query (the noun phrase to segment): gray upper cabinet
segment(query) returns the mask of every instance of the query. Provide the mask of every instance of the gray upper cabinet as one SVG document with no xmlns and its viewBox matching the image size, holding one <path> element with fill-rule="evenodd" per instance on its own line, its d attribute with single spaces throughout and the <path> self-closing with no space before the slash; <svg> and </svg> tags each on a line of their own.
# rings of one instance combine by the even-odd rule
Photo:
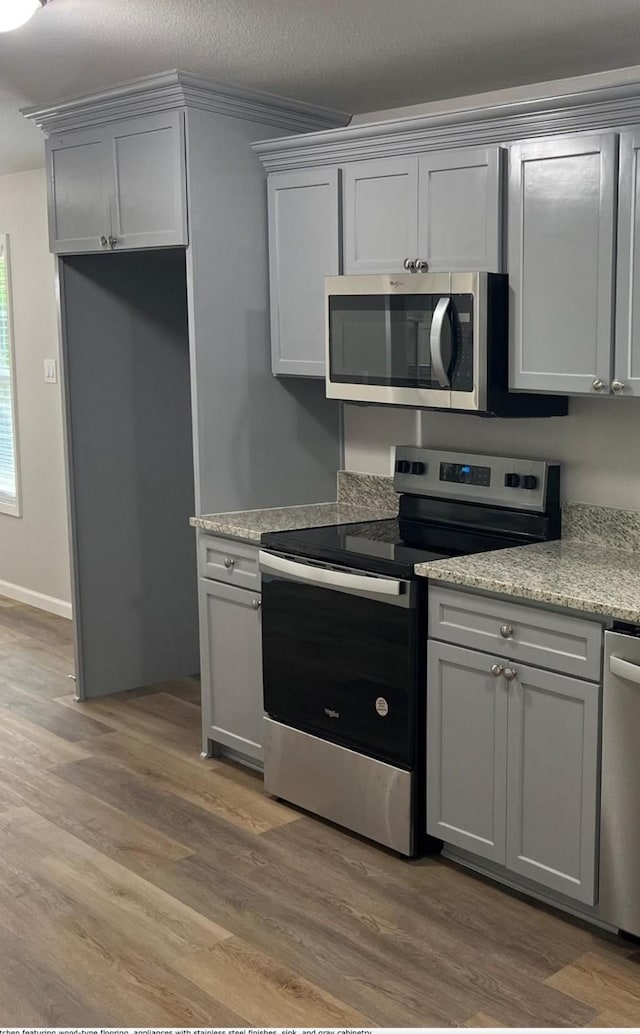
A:
<svg viewBox="0 0 640 1034">
<path fill-rule="evenodd" d="M 344 167 L 344 268 L 345 274 L 388 273 L 403 271 L 406 258 L 414 260 L 418 255 L 418 156 L 410 155 L 397 158 L 388 158 L 350 163 Z"/>
<path fill-rule="evenodd" d="M 340 274 L 340 170 L 335 166 L 270 175 L 268 182 L 272 367 L 274 374 L 325 377 L 325 357 L 324 276 Z"/>
<path fill-rule="evenodd" d="M 184 245 L 188 244 L 184 127 L 184 115 L 177 110 L 123 121 L 110 128 L 109 143 L 113 174 L 112 219 L 114 246 L 126 249 Z"/>
<path fill-rule="evenodd" d="M 423 262 L 423 271 L 472 270 L 501 271 L 503 150 L 493 146 L 485 148 L 462 148 L 394 158 L 355 162 L 345 166 L 345 212 L 344 237 L 346 273 L 395 272 L 404 270 L 406 260 Z"/>
<path fill-rule="evenodd" d="M 596 899 L 599 686 L 536 669 L 517 665 L 517 678 L 509 683 L 507 797 L 507 866 L 510 870 L 573 898 L 591 905 Z"/>
<path fill-rule="evenodd" d="M 491 272 L 502 272 L 502 175 L 505 153 L 500 147 L 458 149 L 424 154 L 419 157 L 419 256 L 426 261 L 429 271 L 485 270 Z"/>
<path fill-rule="evenodd" d="M 104 250 L 100 238 L 110 234 L 110 202 L 104 171 L 108 163 L 108 148 L 102 127 L 90 130 L 75 131 L 48 138 L 46 144 L 49 202 L 48 206 L 50 242 L 51 251 L 55 253 L 85 253 Z"/>
<path fill-rule="evenodd" d="M 203 730 L 206 750 L 206 739 L 230 748 L 258 762 L 262 760 L 262 741 L 263 709 L 260 593 L 200 578 L 200 608 L 201 674 L 203 690 Z"/>
<path fill-rule="evenodd" d="M 618 248 L 615 355 L 613 389 L 618 394 L 630 396 L 640 395 L 640 181 L 638 160 L 640 149 L 640 129 L 622 132 L 620 139 L 620 159 L 618 225 Z"/>
<path fill-rule="evenodd" d="M 183 112 L 169 112 L 127 119 L 114 124 L 98 126 L 91 131 L 79 130 L 50 137 L 47 142 L 49 197 L 50 246 L 55 254 L 87 253 L 97 251 L 186 245 L 188 241 L 184 125 Z"/>
<path fill-rule="evenodd" d="M 587 137 L 575 136 L 516 144 L 510 150 L 509 193 L 509 269 L 511 292 L 511 330 L 510 385 L 511 389 L 566 394 L 606 394 L 610 392 L 612 347 L 617 140 L 615 133 Z"/>
<path fill-rule="evenodd" d="M 430 834 L 482 857 L 504 864 L 505 851 L 507 738 L 507 683 L 492 673 L 493 658 L 484 654 L 431 640 L 428 645 L 427 743 L 427 829 Z"/>
</svg>

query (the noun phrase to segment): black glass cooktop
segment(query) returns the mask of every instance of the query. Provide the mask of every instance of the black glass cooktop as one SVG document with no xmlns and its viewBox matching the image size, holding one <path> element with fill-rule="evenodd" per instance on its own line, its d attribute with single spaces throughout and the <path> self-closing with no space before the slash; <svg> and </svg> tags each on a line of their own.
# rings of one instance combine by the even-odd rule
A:
<svg viewBox="0 0 640 1034">
<path fill-rule="evenodd" d="M 447 528 L 391 519 L 350 524 L 342 524 L 291 531 L 264 533 L 261 538 L 262 546 L 287 554 L 340 564 L 360 570 L 406 578 L 414 577 L 414 564 L 510 546 L 515 543 L 503 536 L 490 535 L 447 527 Z"/>
</svg>

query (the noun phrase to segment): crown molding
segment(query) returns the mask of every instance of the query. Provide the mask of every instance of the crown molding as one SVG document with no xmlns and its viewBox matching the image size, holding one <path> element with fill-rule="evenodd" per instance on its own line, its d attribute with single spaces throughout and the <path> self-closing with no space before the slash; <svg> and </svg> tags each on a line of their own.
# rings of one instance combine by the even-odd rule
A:
<svg viewBox="0 0 640 1034">
<path fill-rule="evenodd" d="M 191 107 L 261 123 L 299 133 L 330 129 L 347 124 L 351 116 L 347 113 L 317 106 L 248 88 L 236 86 L 178 70 L 172 70 L 123 83 L 86 95 L 65 99 L 50 105 L 24 108 L 21 113 L 36 124 L 48 135 L 180 107 Z"/>
<path fill-rule="evenodd" d="M 259 142 L 252 145 L 268 172 L 281 171 L 369 158 L 392 156 L 457 147 L 505 143 L 528 138 L 587 131 L 599 131 L 640 124 L 640 81 L 562 95 L 489 105 L 430 115 L 413 116 Z"/>
</svg>

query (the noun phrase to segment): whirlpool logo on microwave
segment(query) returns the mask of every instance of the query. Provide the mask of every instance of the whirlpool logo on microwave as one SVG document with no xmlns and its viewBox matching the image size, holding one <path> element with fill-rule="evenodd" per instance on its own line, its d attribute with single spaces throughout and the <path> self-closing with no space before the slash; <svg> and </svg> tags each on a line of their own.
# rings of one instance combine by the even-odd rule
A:
<svg viewBox="0 0 640 1034">
<path fill-rule="evenodd" d="M 336 719 L 340 719 L 340 713 L 334 709 L 328 708 L 324 708 L 324 714 L 329 718 Z"/>
</svg>

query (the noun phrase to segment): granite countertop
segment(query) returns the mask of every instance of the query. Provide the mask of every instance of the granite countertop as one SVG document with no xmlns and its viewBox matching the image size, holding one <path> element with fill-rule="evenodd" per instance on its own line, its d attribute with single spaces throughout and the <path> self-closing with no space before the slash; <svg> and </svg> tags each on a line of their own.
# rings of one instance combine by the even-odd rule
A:
<svg viewBox="0 0 640 1034">
<path fill-rule="evenodd" d="M 601 542 L 563 539 L 557 541 L 517 547 L 425 563 L 416 565 L 416 573 L 430 579 L 592 613 L 640 624 L 640 554 L 637 550 L 614 548 Z"/>
<path fill-rule="evenodd" d="M 397 517 L 397 510 L 387 509 L 372 505 L 357 505 L 338 501 L 313 504 L 206 515 L 190 518 L 191 526 L 226 537 L 259 543 L 263 533 L 360 522 L 393 518 Z"/>
</svg>

